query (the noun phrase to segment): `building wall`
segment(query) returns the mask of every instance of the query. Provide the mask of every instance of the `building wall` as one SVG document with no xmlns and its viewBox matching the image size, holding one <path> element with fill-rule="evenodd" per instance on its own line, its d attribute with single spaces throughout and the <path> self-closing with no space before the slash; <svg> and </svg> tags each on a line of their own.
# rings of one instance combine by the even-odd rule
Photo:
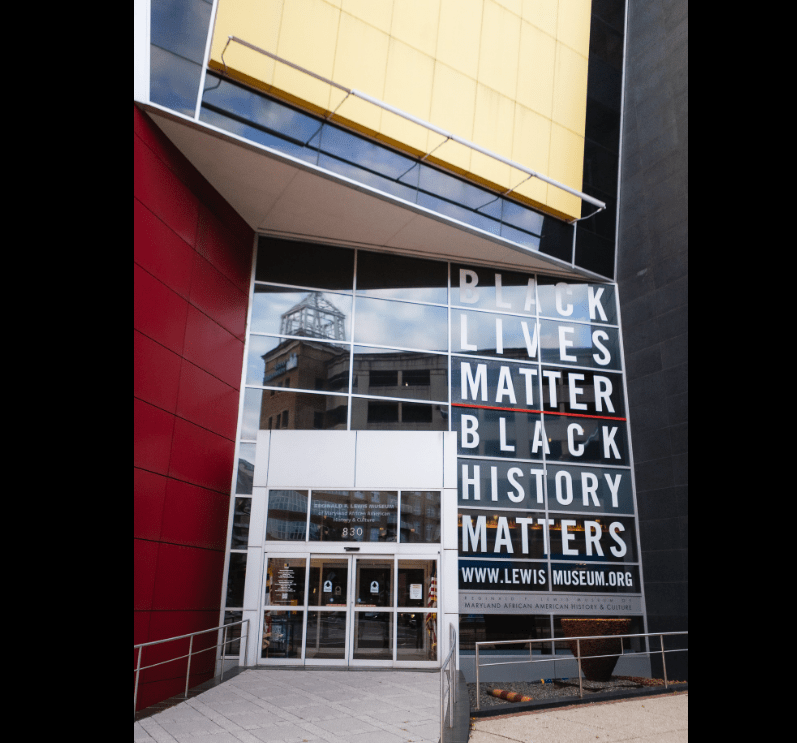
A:
<svg viewBox="0 0 797 743">
<path fill-rule="evenodd" d="M 228 39 L 230 34 L 349 88 L 356 89 L 581 191 L 583 166 L 591 0 L 292 0 L 289 4 L 278 0 L 219 0 L 209 66 L 324 114 L 336 110 L 345 94 L 327 84 Z M 413 152 L 427 153 L 443 141 L 443 137 L 360 99 L 349 98 L 336 114 L 361 130 Z M 504 164 L 450 141 L 434 153 L 439 162 L 502 189 L 517 187 L 526 176 Z M 517 188 L 516 194 L 553 213 L 581 217 L 581 200 L 534 178 Z"/>
<path fill-rule="evenodd" d="M 254 234 L 142 112 L 134 107 L 134 367 L 134 644 L 171 637 L 217 625 L 219 614 L 247 310 Z M 139 708 L 179 692 L 184 686 L 185 661 L 143 673 L 139 693 Z M 213 670 L 214 653 L 207 653 L 191 663 L 199 684 Z M 175 655 L 175 644 L 146 652 L 142 666 Z"/>
<path fill-rule="evenodd" d="M 646 0 L 629 4 L 618 258 L 618 274 L 628 386 L 649 631 L 688 630 L 688 293 L 688 6 L 686 0 Z M 667 660 L 669 678 L 686 678 L 687 670 L 684 654 Z"/>
</svg>

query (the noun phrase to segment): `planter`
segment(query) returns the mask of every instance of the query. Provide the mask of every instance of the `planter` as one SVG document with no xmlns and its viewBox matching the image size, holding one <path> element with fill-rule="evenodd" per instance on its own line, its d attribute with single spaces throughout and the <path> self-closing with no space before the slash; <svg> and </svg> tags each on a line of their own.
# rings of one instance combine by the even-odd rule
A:
<svg viewBox="0 0 797 743">
<path fill-rule="evenodd" d="M 618 659 L 622 651 L 622 639 L 614 640 L 607 638 L 580 641 L 581 667 L 585 677 L 591 681 L 609 681 Z M 561 624 L 565 637 L 571 638 L 596 635 L 606 636 L 626 634 L 630 633 L 631 619 L 562 619 Z M 573 639 L 568 643 L 573 656 L 577 656 L 577 644 Z M 589 656 L 609 656 L 595 658 Z"/>
</svg>

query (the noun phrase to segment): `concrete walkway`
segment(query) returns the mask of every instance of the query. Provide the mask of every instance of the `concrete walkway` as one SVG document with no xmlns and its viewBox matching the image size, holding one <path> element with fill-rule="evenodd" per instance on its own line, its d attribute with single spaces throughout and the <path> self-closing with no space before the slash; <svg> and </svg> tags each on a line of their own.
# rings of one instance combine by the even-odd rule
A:
<svg viewBox="0 0 797 743">
<path fill-rule="evenodd" d="M 352 671 L 276 670 L 246 670 L 215 687 L 168 709 L 134 723 L 134 741 L 204 743 L 239 743 L 325 741 L 332 743 L 437 743 L 439 739 L 439 673 L 408 671 Z"/>
<path fill-rule="evenodd" d="M 622 741 L 626 743 L 686 743 L 688 739 L 688 692 L 660 696 L 584 705 L 476 720 L 470 735 L 470 743 L 586 743 Z"/>
</svg>

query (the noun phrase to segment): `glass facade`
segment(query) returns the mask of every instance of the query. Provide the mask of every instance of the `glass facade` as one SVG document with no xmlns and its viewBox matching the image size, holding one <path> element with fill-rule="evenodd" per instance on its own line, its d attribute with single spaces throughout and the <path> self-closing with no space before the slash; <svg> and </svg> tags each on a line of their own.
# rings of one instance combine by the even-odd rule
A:
<svg viewBox="0 0 797 743">
<path fill-rule="evenodd" d="M 248 347 L 233 536 L 229 598 L 245 565 L 245 533 L 253 472 L 253 449 L 258 430 L 436 430 L 457 432 L 460 621 L 477 640 L 489 637 L 487 615 L 501 614 L 500 605 L 481 610 L 481 596 L 611 596 L 622 601 L 621 615 L 641 614 L 639 557 L 615 286 L 483 267 L 261 237 L 258 246 Z M 322 542 L 440 543 L 440 494 L 420 492 L 302 491 L 270 490 L 266 540 L 301 543 L 304 550 Z M 356 657 L 380 657 L 366 651 L 369 636 L 403 647 L 412 635 L 400 615 L 389 620 L 376 614 L 356 626 L 364 644 Z M 524 612 L 542 637 L 553 637 L 555 608 Z M 334 638 L 333 618 L 312 615 L 306 619 L 319 634 Z M 339 651 L 333 638 L 320 658 Z M 242 608 L 228 602 L 228 611 Z"/>
</svg>

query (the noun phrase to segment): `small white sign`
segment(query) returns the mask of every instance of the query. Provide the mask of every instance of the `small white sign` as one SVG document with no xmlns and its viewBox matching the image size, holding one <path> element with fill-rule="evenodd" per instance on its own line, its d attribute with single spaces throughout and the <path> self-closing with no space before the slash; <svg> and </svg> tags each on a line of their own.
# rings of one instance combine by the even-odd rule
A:
<svg viewBox="0 0 797 743">
<path fill-rule="evenodd" d="M 370 593 L 374 594 L 378 594 L 379 593 L 379 589 L 378 582 L 376 581 L 372 581 L 370 587 Z"/>
<path fill-rule="evenodd" d="M 410 600 L 418 600 L 423 598 L 422 591 L 422 584 L 410 584 Z"/>
<path fill-rule="evenodd" d="M 332 584 L 331 580 L 328 580 L 324 582 L 323 588 L 323 592 L 327 593 L 331 593 L 332 591 Z"/>
</svg>

